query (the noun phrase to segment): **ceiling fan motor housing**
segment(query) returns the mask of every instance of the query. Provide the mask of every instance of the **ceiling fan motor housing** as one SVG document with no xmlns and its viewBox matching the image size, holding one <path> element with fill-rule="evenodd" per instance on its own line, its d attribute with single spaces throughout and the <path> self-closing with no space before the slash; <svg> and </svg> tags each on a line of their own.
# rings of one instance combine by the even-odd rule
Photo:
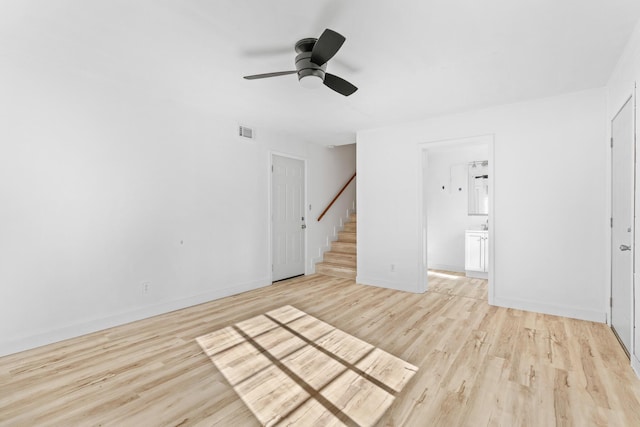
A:
<svg viewBox="0 0 640 427">
<path fill-rule="evenodd" d="M 317 39 L 313 38 L 307 38 L 299 41 L 295 44 L 295 49 L 298 54 L 295 59 L 295 63 L 298 76 L 298 79 L 301 80 L 306 77 L 311 76 L 319 77 L 324 82 L 326 67 L 326 63 L 321 65 L 316 64 L 311 61 L 312 51 Z"/>
<path fill-rule="evenodd" d="M 326 68 L 326 63 L 320 66 L 314 63 L 310 60 L 311 56 L 311 52 L 304 52 L 296 56 L 296 67 L 298 75 L 299 80 L 306 77 L 311 76 L 316 76 L 320 78 L 324 81 Z"/>
</svg>

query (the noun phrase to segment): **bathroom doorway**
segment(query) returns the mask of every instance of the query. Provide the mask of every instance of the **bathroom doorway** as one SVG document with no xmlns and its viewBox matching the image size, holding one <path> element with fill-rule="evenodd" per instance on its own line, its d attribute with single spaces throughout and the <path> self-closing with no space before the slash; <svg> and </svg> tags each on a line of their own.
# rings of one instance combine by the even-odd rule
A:
<svg viewBox="0 0 640 427">
<path fill-rule="evenodd" d="M 425 287 L 431 291 L 487 300 L 491 301 L 493 268 L 492 220 L 493 158 L 493 135 L 434 142 L 422 145 L 422 239 Z"/>
</svg>

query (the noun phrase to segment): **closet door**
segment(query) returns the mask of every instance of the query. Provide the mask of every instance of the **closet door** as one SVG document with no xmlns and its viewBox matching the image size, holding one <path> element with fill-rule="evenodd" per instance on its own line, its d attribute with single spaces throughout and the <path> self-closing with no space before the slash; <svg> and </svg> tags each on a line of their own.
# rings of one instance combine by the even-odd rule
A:
<svg viewBox="0 0 640 427">
<path fill-rule="evenodd" d="M 632 348 L 633 269 L 633 215 L 634 205 L 633 201 L 634 167 L 634 117 L 633 98 L 630 97 L 612 121 L 612 205 L 611 264 L 612 268 L 611 281 L 611 326 L 628 355 Z"/>
<path fill-rule="evenodd" d="M 305 190 L 305 161 L 273 154 L 272 162 L 272 281 L 276 281 L 305 274 L 305 231 L 306 227 L 304 218 Z"/>
</svg>

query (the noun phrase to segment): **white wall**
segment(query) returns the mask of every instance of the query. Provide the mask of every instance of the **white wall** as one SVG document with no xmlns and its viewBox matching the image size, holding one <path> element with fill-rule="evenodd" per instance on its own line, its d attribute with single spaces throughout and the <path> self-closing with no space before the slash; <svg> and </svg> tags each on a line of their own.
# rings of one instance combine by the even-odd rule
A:
<svg viewBox="0 0 640 427">
<path fill-rule="evenodd" d="M 607 84 L 607 92 L 608 116 L 609 122 L 623 105 L 633 91 L 635 82 L 640 81 L 640 21 L 636 26 L 632 35 Z"/>
<path fill-rule="evenodd" d="M 636 27 L 607 85 L 607 101 L 608 105 L 607 116 L 608 121 L 607 126 L 610 135 L 610 124 L 616 114 L 632 93 L 636 92 L 636 126 L 635 132 L 636 138 L 636 153 L 639 149 L 637 144 L 640 139 L 640 132 L 638 128 L 640 121 L 640 113 L 637 108 L 638 104 L 636 85 L 640 80 L 640 21 Z M 635 289 L 635 311 L 634 315 L 635 329 L 634 345 L 631 351 L 634 356 L 630 359 L 636 372 L 640 377 L 640 257 L 637 250 L 634 251 L 635 267 L 634 285 Z M 640 168 L 638 160 L 638 154 L 636 154 L 636 194 L 636 218 L 635 231 L 636 239 L 633 247 L 638 248 L 638 230 L 640 230 L 640 219 L 638 218 L 640 211 Z M 609 252 L 606 259 L 611 259 Z M 609 208 L 611 202 L 609 198 L 608 203 Z M 608 174 L 612 173 L 609 168 Z"/>
<path fill-rule="evenodd" d="M 13 352 L 269 284 L 271 276 L 269 234 L 269 164 L 271 150 L 308 159 L 308 198 L 313 219 L 355 170 L 355 146 L 332 149 L 306 143 L 290 135 L 258 128 L 256 141 L 241 140 L 235 135 L 243 114 L 230 111 L 228 117 L 209 117 L 168 97 L 164 93 L 150 92 L 126 79 L 110 79 L 64 67 L 46 67 L 23 50 L 14 60 L 3 61 L 1 69 L 0 129 L 0 355 Z M 334 223 L 347 213 L 335 211 L 321 224 L 308 220 L 308 252 L 310 259 L 333 232 Z M 353 187 L 346 196 L 352 205 L 355 192 Z M 149 293 L 144 295 L 142 283 L 149 283 Z"/>
<path fill-rule="evenodd" d="M 492 217 L 495 263 L 493 280 L 494 304 L 597 321 L 605 321 L 607 286 L 605 248 L 607 244 L 606 181 L 606 113 L 604 88 L 561 96 L 436 118 L 405 125 L 359 132 L 357 145 L 358 193 L 358 280 L 363 283 L 416 292 L 425 288 L 419 282 L 423 265 L 420 248 L 421 240 L 419 199 L 420 165 L 419 145 L 427 142 L 494 134 L 494 212 Z M 395 273 L 389 270 L 390 263 L 396 263 Z"/>
<path fill-rule="evenodd" d="M 475 146 L 440 148 L 426 151 L 426 166 L 425 181 L 423 189 L 426 198 L 427 210 L 427 250 L 428 268 L 463 272 L 465 264 L 465 230 L 472 229 L 480 229 L 481 224 L 486 222 L 488 216 L 480 216 L 468 215 L 468 163 L 474 161 L 488 160 L 489 153 L 487 145 L 481 146 Z"/>
</svg>

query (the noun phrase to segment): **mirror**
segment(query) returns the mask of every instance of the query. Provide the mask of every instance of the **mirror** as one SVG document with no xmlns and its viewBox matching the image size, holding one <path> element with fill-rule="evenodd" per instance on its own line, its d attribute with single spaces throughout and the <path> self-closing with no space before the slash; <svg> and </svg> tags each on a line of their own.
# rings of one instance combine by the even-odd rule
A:
<svg viewBox="0 0 640 427">
<path fill-rule="evenodd" d="M 489 180 L 488 173 L 488 163 L 487 159 L 482 161 L 476 161 L 468 163 L 468 215 L 488 215 L 489 197 L 488 184 Z"/>
</svg>

